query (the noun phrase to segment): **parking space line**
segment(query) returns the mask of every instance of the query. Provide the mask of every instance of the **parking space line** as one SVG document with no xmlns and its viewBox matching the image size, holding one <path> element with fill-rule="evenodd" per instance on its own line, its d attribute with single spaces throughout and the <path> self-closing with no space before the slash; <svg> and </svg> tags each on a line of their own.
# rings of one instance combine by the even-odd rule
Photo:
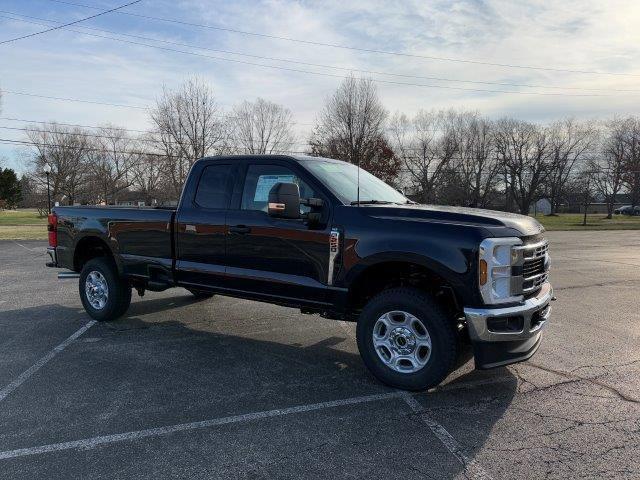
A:
<svg viewBox="0 0 640 480">
<path fill-rule="evenodd" d="M 428 426 L 431 431 L 440 441 L 458 460 L 463 465 L 466 477 L 472 479 L 478 479 L 489 480 L 492 478 L 480 464 L 466 455 L 461 446 L 447 430 L 430 416 L 413 396 L 407 392 L 403 392 L 401 396 L 414 413 L 419 414 L 419 418 Z"/>
<path fill-rule="evenodd" d="M 463 466 L 467 477 L 471 479 L 491 480 L 492 477 L 474 460 L 467 456 L 460 445 L 446 429 L 427 414 L 417 400 L 409 392 L 401 392 L 400 396 L 411 409 L 414 413 L 419 413 L 421 419 L 446 448 L 454 455 Z M 484 379 L 472 381 L 451 385 L 443 385 L 436 388 L 435 391 L 441 391 L 471 388 L 478 386 L 503 382 L 512 380 L 508 377 L 498 377 L 496 378 Z M 352 331 L 347 327 L 346 322 L 338 321 L 339 325 L 348 336 L 353 336 Z"/>
<path fill-rule="evenodd" d="M 375 394 L 338 400 L 258 412 L 225 417 L 195 422 L 179 424 L 162 427 L 95 437 L 79 440 L 18 449 L 0 452 L 0 460 L 74 449 L 90 449 L 100 445 L 164 435 L 177 432 L 194 430 L 229 424 L 239 423 L 300 413 L 350 405 L 366 403 L 402 397 L 402 392 L 391 392 L 382 394 Z"/>
<path fill-rule="evenodd" d="M 36 362 L 36 363 L 17 377 L 16 379 L 0 390 L 0 402 L 21 385 L 31 376 L 51 360 L 96 323 L 96 321 L 92 320 L 82 327 Z"/>
</svg>

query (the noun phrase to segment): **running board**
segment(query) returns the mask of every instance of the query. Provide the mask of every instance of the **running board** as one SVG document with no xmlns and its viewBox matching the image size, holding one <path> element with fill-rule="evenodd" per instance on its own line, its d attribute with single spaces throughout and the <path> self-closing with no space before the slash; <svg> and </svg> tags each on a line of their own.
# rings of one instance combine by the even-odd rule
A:
<svg viewBox="0 0 640 480">
<path fill-rule="evenodd" d="M 57 276 L 58 280 L 69 279 L 77 279 L 81 276 L 80 275 L 79 273 L 68 271 L 70 272 L 59 272 Z"/>
</svg>

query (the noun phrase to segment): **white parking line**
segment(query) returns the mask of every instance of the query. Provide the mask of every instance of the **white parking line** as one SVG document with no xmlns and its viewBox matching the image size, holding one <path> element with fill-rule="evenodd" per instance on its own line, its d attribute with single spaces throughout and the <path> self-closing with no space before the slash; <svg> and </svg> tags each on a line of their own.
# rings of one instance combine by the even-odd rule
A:
<svg viewBox="0 0 640 480">
<path fill-rule="evenodd" d="M 426 412 L 416 399 L 409 392 L 401 392 L 400 396 L 414 412 L 419 413 L 421 419 L 446 448 L 453 454 L 464 467 L 466 478 L 475 479 L 490 480 L 492 477 L 474 460 L 468 457 L 464 452 L 461 446 L 447 430 L 430 416 Z M 495 378 L 482 379 L 450 385 L 443 385 L 435 388 L 436 391 L 441 391 L 471 388 L 478 386 L 503 382 L 511 380 L 511 377 L 499 377 Z M 338 321 L 339 325 L 348 336 L 353 336 L 352 330 L 347 326 L 346 322 Z"/>
<path fill-rule="evenodd" d="M 427 425 L 432 432 L 451 453 L 457 458 L 464 468 L 466 477 L 472 479 L 479 479 L 490 480 L 492 477 L 475 460 L 468 457 L 464 452 L 461 446 L 445 428 L 431 417 L 424 409 L 416 399 L 407 392 L 403 392 L 401 396 L 407 404 L 415 413 L 419 414 L 419 418 Z"/>
<path fill-rule="evenodd" d="M 104 436 L 100 436 L 79 440 L 45 445 L 0 452 L 0 460 L 58 451 L 77 449 L 89 449 L 101 445 L 163 435 L 172 433 L 206 428 L 223 425 L 250 421 L 324 409 L 384 400 L 402 397 L 402 392 L 391 392 L 382 394 L 376 394 L 345 399 L 298 406 L 280 409 L 238 415 L 196 422 L 180 424 Z"/>
<path fill-rule="evenodd" d="M 96 323 L 96 321 L 92 320 L 69 337 L 64 341 L 49 352 L 28 369 L 21 374 L 12 382 L 0 390 L 0 402 L 21 385 L 31 376 L 51 360 L 59 353 Z"/>
</svg>

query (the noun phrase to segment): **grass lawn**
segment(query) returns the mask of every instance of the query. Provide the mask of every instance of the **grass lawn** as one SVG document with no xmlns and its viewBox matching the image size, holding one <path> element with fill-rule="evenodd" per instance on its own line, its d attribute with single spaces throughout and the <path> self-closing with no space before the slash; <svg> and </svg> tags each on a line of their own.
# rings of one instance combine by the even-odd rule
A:
<svg viewBox="0 0 640 480">
<path fill-rule="evenodd" d="M 577 231 L 582 230 L 640 230 L 640 216 L 613 215 L 613 219 L 607 219 L 605 214 L 587 214 L 587 226 L 582 226 L 583 214 L 560 214 L 557 216 L 547 216 L 540 214 L 535 217 L 548 231 L 559 230 L 573 230 Z"/>
<path fill-rule="evenodd" d="M 47 233 L 46 229 L 47 217 L 39 217 L 36 209 L 20 209 L 18 210 L 6 210 L 0 211 L 0 240 L 5 240 L 9 239 L 18 240 L 29 240 L 34 239 L 43 240 L 47 240 Z"/>
<path fill-rule="evenodd" d="M 12 226 L 4 225 L 0 225 L 0 240 L 47 240 L 48 236 L 45 225 L 36 226 L 30 225 Z"/>
<path fill-rule="evenodd" d="M 36 209 L 19 209 L 17 210 L 4 210 L 0 211 L 0 226 L 32 225 L 47 225 L 47 217 L 39 217 Z"/>
</svg>

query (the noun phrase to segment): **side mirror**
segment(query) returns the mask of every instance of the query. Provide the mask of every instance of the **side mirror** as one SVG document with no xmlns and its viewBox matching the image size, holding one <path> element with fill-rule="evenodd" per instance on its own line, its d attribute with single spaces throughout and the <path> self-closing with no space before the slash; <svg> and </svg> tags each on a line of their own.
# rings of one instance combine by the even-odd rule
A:
<svg viewBox="0 0 640 480">
<path fill-rule="evenodd" d="M 274 185 L 269 192 L 268 201 L 268 215 L 276 217 L 290 219 L 296 219 L 300 218 L 300 193 L 298 185 L 294 183 L 285 183 L 279 182 Z"/>
</svg>

